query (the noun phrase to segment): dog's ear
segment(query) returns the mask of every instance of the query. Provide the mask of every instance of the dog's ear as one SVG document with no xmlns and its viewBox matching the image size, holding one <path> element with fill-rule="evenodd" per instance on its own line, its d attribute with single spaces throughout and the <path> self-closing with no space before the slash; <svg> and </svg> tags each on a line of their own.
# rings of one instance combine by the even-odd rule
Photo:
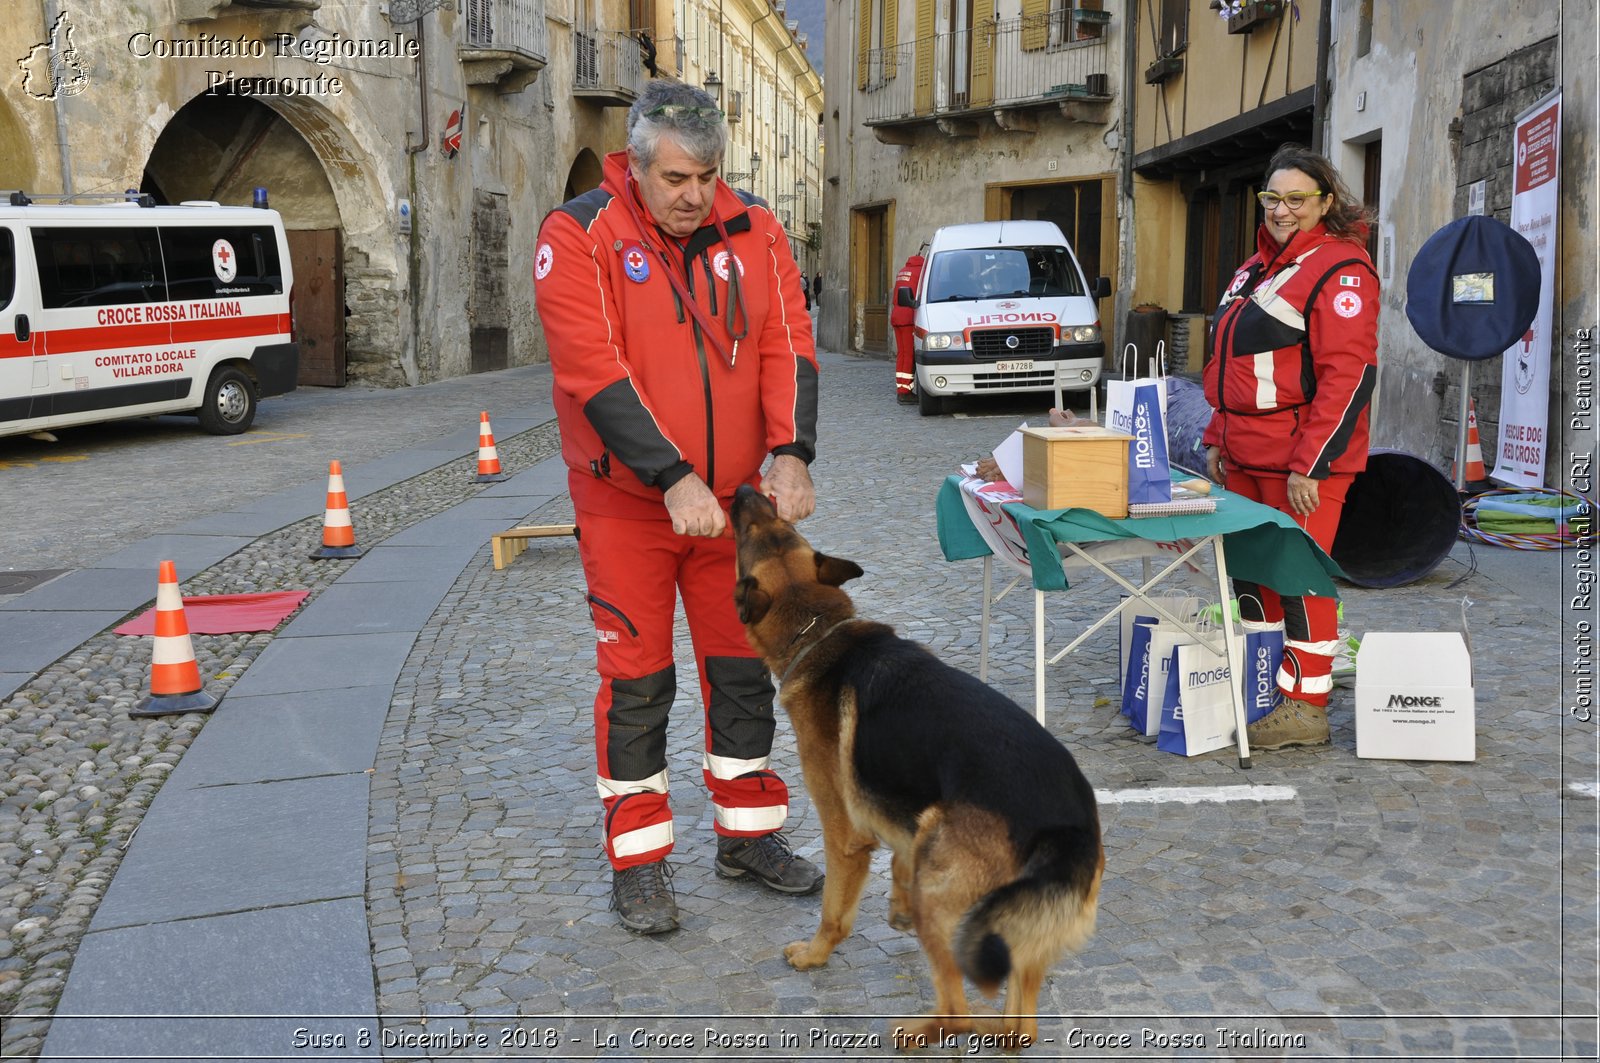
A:
<svg viewBox="0 0 1600 1063">
<path fill-rule="evenodd" d="M 852 579 L 862 576 L 865 572 L 855 562 L 814 551 L 818 582 L 837 587 Z"/>
<path fill-rule="evenodd" d="M 762 590 L 754 577 L 746 576 L 738 581 L 734 589 L 734 600 L 740 622 L 746 624 L 757 623 L 766 615 L 772 604 L 771 596 Z"/>
</svg>

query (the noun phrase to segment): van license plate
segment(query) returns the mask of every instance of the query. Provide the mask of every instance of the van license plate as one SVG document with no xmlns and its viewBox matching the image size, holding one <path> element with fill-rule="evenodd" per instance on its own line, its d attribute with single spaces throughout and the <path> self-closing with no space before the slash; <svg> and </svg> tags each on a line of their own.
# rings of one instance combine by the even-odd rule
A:
<svg viewBox="0 0 1600 1063">
<path fill-rule="evenodd" d="M 1011 373 L 1032 371 L 1034 367 L 1034 360 L 1023 360 L 1001 361 L 996 363 L 995 368 L 997 373 Z"/>
</svg>

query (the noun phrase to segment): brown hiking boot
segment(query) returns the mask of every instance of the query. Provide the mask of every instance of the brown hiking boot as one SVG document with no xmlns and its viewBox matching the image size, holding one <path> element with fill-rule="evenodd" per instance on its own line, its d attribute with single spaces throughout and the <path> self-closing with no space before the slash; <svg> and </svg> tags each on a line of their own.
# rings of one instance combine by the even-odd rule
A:
<svg viewBox="0 0 1600 1063">
<path fill-rule="evenodd" d="M 1295 746 L 1311 746 L 1331 743 L 1330 730 L 1325 709 L 1297 699 L 1284 698 L 1276 709 L 1247 727 L 1248 744 L 1252 750 L 1275 750 Z"/>
</svg>

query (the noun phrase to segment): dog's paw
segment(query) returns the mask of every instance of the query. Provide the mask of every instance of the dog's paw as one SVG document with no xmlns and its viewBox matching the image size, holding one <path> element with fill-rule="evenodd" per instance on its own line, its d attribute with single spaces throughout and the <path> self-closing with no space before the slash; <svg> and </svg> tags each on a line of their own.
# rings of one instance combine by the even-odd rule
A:
<svg viewBox="0 0 1600 1063">
<path fill-rule="evenodd" d="M 808 970 L 826 965 L 828 957 L 827 952 L 817 955 L 817 950 L 812 949 L 812 941 L 796 941 L 784 947 L 784 954 L 791 966 L 798 970 Z"/>
<path fill-rule="evenodd" d="M 915 926 L 914 921 L 909 911 L 898 910 L 891 908 L 888 921 L 892 928 L 905 933 L 915 933 Z"/>
</svg>

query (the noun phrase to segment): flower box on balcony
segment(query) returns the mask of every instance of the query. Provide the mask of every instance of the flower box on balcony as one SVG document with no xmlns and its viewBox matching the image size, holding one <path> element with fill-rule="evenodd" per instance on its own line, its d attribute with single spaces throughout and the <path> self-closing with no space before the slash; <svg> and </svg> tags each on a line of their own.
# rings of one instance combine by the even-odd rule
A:
<svg viewBox="0 0 1600 1063">
<path fill-rule="evenodd" d="M 1229 16 L 1227 20 L 1227 33 L 1232 34 L 1252 33 L 1257 26 L 1279 18 L 1283 10 L 1282 0 L 1255 0 L 1241 6 L 1236 13 Z"/>
<path fill-rule="evenodd" d="M 1147 84 L 1158 84 L 1179 73 L 1183 70 L 1183 56 L 1173 55 L 1158 59 L 1147 68 L 1144 73 L 1144 79 Z"/>
<path fill-rule="evenodd" d="M 1072 11 L 1072 20 L 1081 25 L 1108 25 L 1112 18 L 1112 11 L 1077 8 Z"/>
</svg>

